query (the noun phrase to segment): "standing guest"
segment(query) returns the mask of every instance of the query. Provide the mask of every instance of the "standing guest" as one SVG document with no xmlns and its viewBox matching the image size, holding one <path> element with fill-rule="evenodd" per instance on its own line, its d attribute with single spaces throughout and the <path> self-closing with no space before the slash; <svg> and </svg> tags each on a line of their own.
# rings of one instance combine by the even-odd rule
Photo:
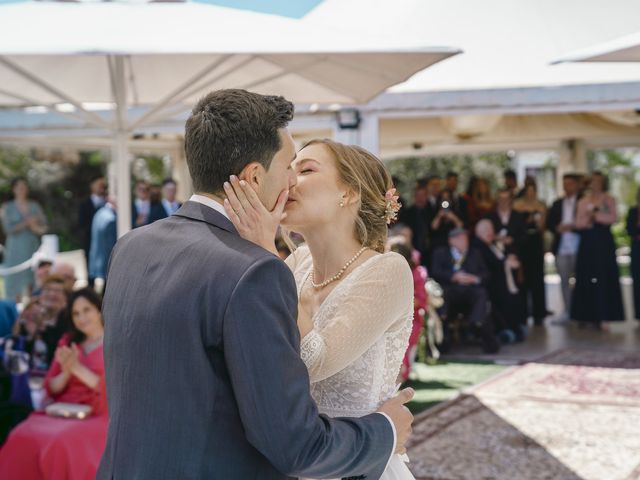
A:
<svg viewBox="0 0 640 480">
<path fill-rule="evenodd" d="M 468 207 L 466 198 L 458 193 L 459 181 L 459 175 L 455 172 L 451 171 L 447 173 L 445 180 L 445 190 L 449 191 L 451 195 L 451 203 L 452 209 L 455 213 L 462 221 L 465 227 L 468 225 Z"/>
<path fill-rule="evenodd" d="M 631 241 L 631 272 L 633 280 L 634 306 L 635 318 L 640 318 L 640 189 L 638 189 L 636 199 L 636 206 L 629 209 L 626 222 L 626 229 Z"/>
<path fill-rule="evenodd" d="M 22 177 L 18 177 L 11 182 L 11 188 L 14 198 L 0 207 L 0 216 L 2 220 L 2 225 L 7 238 L 4 255 L 4 267 L 13 267 L 29 260 L 40 246 L 40 237 L 48 230 L 44 214 L 39 204 L 29 199 L 29 189 L 26 179 Z M 5 295 L 7 299 L 20 301 L 22 295 L 28 295 L 33 287 L 34 281 L 33 272 L 29 267 L 19 272 L 8 275 L 4 278 Z"/>
<path fill-rule="evenodd" d="M 491 190 L 488 182 L 486 179 L 474 176 L 470 180 L 465 199 L 467 202 L 467 218 L 469 227 L 474 228 L 476 223 L 492 211 L 494 207 L 494 203 L 491 196 Z"/>
<path fill-rule="evenodd" d="M 517 181 L 517 176 L 515 171 L 511 169 L 506 169 L 503 174 L 504 184 L 504 189 L 505 189 L 511 192 L 513 198 L 515 198 L 517 194 L 517 190 L 518 186 Z"/>
<path fill-rule="evenodd" d="M 39 413 L 33 413 L 13 431 L 0 452 L 0 478 L 9 479 L 32 480 L 58 479 L 79 480 L 95 478 L 99 461 L 105 446 L 108 423 L 102 339 L 104 330 L 100 310 L 100 298 L 90 288 L 74 292 L 70 301 L 70 317 L 72 321 L 69 330 L 60 341 L 55 354 L 55 359 L 45 378 L 45 387 L 51 400 L 56 402 L 86 405 L 92 408 L 90 417 L 80 420 L 53 417 Z"/>
<path fill-rule="evenodd" d="M 162 189 L 162 193 L 163 197 L 162 202 L 162 206 L 163 206 L 167 216 L 173 215 L 183 204 L 176 199 L 177 191 L 177 182 L 171 178 L 163 180 Z"/>
<path fill-rule="evenodd" d="M 572 287 L 569 280 L 575 276 L 576 261 L 580 237 L 576 230 L 576 215 L 580 189 L 579 177 L 574 174 L 564 174 L 563 183 L 564 196 L 554 202 L 549 212 L 546 228 L 553 233 L 554 237 L 552 248 L 555 258 L 556 268 L 560 277 L 561 287 L 564 304 L 564 310 L 561 320 L 568 320 L 571 306 Z"/>
<path fill-rule="evenodd" d="M 409 344 L 403 362 L 400 374 L 401 381 L 408 380 L 410 371 L 415 359 L 418 348 L 419 342 L 424 326 L 425 316 L 427 308 L 427 294 L 425 286 L 428 278 L 426 269 L 422 266 L 414 262 L 411 247 L 407 244 L 399 242 L 394 242 L 389 246 L 389 251 L 395 252 L 403 256 L 407 261 L 412 271 L 414 286 L 414 310 L 412 326 L 412 331 L 409 338 Z"/>
<path fill-rule="evenodd" d="M 150 206 L 149 215 L 147 220 L 147 224 L 150 224 L 158 220 L 160 220 L 169 216 L 166 211 L 164 206 L 162 202 L 162 190 L 160 186 L 156 185 L 152 185 L 150 188 Z"/>
<path fill-rule="evenodd" d="M 576 281 L 570 316 L 582 325 L 589 324 L 599 330 L 603 329 L 603 321 L 624 321 L 624 314 L 614 240 L 611 231 L 611 225 L 617 221 L 616 203 L 614 198 L 607 193 L 607 179 L 601 172 L 597 171 L 592 174 L 589 190 L 578 203 L 576 226 L 581 235 L 576 264 Z"/>
<path fill-rule="evenodd" d="M 98 209 L 102 207 L 106 202 L 107 186 L 105 177 L 102 175 L 97 175 L 90 182 L 90 196 L 80 204 L 78 216 L 79 229 L 80 233 L 87 266 L 87 272 L 89 269 L 89 257 L 91 242 L 91 227 L 93 218 Z M 93 286 L 94 279 L 89 276 L 88 281 L 89 285 Z"/>
<path fill-rule="evenodd" d="M 459 313 L 462 308 L 470 324 L 480 330 L 483 344 L 483 348 L 486 353 L 494 353 L 498 351 L 499 345 L 495 336 L 494 327 L 488 311 L 488 293 L 486 289 L 489 273 L 480 253 L 475 247 L 470 247 L 468 235 L 464 229 L 454 229 L 449 234 L 449 246 L 440 248 L 435 251 L 432 262 L 431 275 L 442 287 L 444 292 L 444 309 L 449 322 L 454 313 Z"/>
<path fill-rule="evenodd" d="M 421 179 L 416 184 L 414 195 L 414 202 L 410 207 L 401 209 L 399 223 L 406 225 L 410 228 L 413 234 L 412 239 L 412 245 L 420 254 L 423 264 L 427 263 L 429 254 L 427 241 L 428 241 L 427 207 L 429 195 L 427 188 L 427 179 Z"/>
<path fill-rule="evenodd" d="M 476 230 L 473 244 L 478 248 L 489 271 L 488 290 L 490 302 L 492 306 L 492 316 L 497 330 L 501 333 L 500 337 L 508 340 L 523 341 L 525 336 L 524 326 L 526 322 L 526 304 L 517 280 L 517 273 L 520 266 L 520 260 L 513 254 L 505 254 L 495 242 L 495 234 L 491 220 L 483 219 L 476 224 Z"/>
<path fill-rule="evenodd" d="M 56 262 L 51 269 L 51 275 L 62 277 L 64 279 L 65 283 L 64 287 L 67 294 L 70 294 L 73 290 L 76 280 L 77 280 L 74 267 L 70 264 L 65 262 Z"/>
<path fill-rule="evenodd" d="M 497 236 L 495 241 L 505 253 L 513 253 L 518 254 L 519 247 L 525 233 L 525 225 L 522 216 L 512 208 L 513 202 L 513 197 L 510 189 L 505 188 L 498 191 L 496 199 L 496 209 L 486 216 L 492 223 Z"/>
<path fill-rule="evenodd" d="M 95 215 L 92 226 L 92 238 L 93 238 L 89 260 L 89 275 L 95 278 L 106 279 L 107 267 L 111 252 L 117 240 L 117 218 L 116 201 L 114 197 L 110 196 L 107 202 Z"/>
<path fill-rule="evenodd" d="M 151 212 L 151 201 L 150 197 L 151 191 L 149 184 L 144 181 L 140 180 L 135 183 L 135 198 L 132 204 L 132 227 L 135 228 L 149 224 L 149 216 Z"/>
<path fill-rule="evenodd" d="M 464 223 L 454 207 L 451 191 L 445 189 L 441 194 L 439 199 L 436 213 L 430 224 L 430 240 L 429 244 L 432 252 L 441 247 L 448 245 L 448 235 L 450 231 L 456 228 L 460 229 L 464 227 Z"/>
<path fill-rule="evenodd" d="M 535 325 L 542 325 L 547 314 L 544 275 L 544 245 L 543 234 L 546 223 L 546 205 L 537 198 L 537 189 L 535 183 L 527 183 L 523 189 L 523 196 L 514 202 L 513 209 L 522 215 L 525 225 L 524 234 L 518 255 L 523 264 L 525 298 L 530 300 Z"/>
</svg>

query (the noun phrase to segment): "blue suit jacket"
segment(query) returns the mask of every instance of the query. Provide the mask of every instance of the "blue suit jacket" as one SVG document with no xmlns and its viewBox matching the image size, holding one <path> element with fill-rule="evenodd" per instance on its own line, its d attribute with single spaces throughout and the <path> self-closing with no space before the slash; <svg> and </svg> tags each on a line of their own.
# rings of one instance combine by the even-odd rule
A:
<svg viewBox="0 0 640 480">
<path fill-rule="evenodd" d="M 117 217 L 115 211 L 107 206 L 102 206 L 95 214 L 93 218 L 91 230 L 91 242 L 89 256 L 89 278 L 105 278 L 106 276 L 108 263 L 112 250 L 116 243 L 117 239 Z"/>
<path fill-rule="evenodd" d="M 382 415 L 374 414 L 358 419 L 331 419 L 320 415 L 310 395 L 308 373 L 299 355 L 296 287 L 292 273 L 278 257 L 239 237 L 230 221 L 210 207 L 188 201 L 175 215 L 132 231 L 117 242 L 111 259 L 104 301 L 106 379 L 110 419 L 107 443 L 97 479 L 154 480 L 251 480 L 285 479 L 291 476 L 330 478 L 362 475 L 375 479 L 381 476 L 394 445 L 391 425 Z"/>
</svg>

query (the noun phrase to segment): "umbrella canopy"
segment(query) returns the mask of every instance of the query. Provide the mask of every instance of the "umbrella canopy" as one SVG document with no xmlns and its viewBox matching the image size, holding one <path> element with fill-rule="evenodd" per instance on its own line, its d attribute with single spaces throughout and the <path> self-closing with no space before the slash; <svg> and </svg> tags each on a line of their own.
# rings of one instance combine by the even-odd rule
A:
<svg viewBox="0 0 640 480">
<path fill-rule="evenodd" d="M 615 40 L 569 54 L 555 61 L 554 63 L 575 62 L 640 62 L 640 31 Z"/>
<path fill-rule="evenodd" d="M 20 106 L 43 105 L 63 114 L 79 118 L 88 125 L 105 128 L 114 133 L 113 157 L 116 161 L 117 192 L 119 205 L 118 230 L 121 235 L 130 229 L 130 175 L 127 148 L 128 137 L 134 130 L 171 117 L 209 91 L 220 88 L 244 88 L 263 93 L 284 95 L 296 103 L 362 103 L 395 84 L 405 80 L 418 71 L 459 52 L 456 48 L 443 47 L 407 48 L 390 45 L 388 39 L 345 32 L 275 16 L 187 2 L 140 4 L 28 2 L 0 6 L 0 106 Z M 112 107 L 113 116 L 98 115 L 86 106 L 93 101 Z M 135 117 L 128 116 L 132 106 L 147 106 L 145 113 Z"/>
</svg>

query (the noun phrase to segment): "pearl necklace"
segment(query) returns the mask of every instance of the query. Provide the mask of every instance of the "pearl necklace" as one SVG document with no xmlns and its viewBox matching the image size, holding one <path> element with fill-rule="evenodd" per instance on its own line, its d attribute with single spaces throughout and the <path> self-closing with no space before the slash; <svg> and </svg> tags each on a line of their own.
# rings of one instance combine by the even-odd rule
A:
<svg viewBox="0 0 640 480">
<path fill-rule="evenodd" d="M 312 286 L 316 289 L 320 289 L 341 278 L 341 277 L 351 264 L 355 262 L 364 251 L 368 249 L 368 247 L 362 247 L 339 271 L 337 274 L 330 278 L 319 284 L 315 284 L 315 273 L 312 268 L 311 275 L 311 282 Z"/>
</svg>

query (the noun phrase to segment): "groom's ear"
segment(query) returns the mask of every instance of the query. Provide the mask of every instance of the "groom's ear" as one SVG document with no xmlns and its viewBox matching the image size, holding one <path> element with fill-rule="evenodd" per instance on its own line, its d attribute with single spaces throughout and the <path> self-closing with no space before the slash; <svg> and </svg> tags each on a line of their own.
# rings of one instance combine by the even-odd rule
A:
<svg viewBox="0 0 640 480">
<path fill-rule="evenodd" d="M 238 178 L 247 182 L 255 191 L 259 191 L 261 189 L 264 177 L 264 167 L 258 162 L 252 162 L 245 166 L 238 176 Z"/>
</svg>

